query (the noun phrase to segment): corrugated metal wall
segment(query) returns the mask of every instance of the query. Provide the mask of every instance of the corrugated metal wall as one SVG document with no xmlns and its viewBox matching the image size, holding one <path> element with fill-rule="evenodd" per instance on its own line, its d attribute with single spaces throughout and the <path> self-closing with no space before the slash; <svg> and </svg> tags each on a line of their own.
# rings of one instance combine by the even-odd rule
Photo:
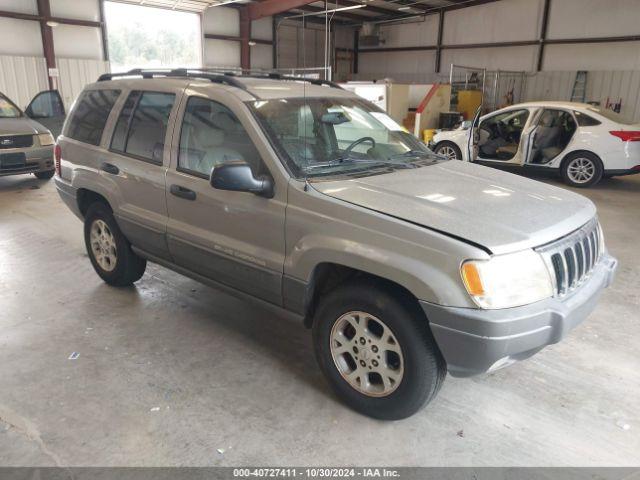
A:
<svg viewBox="0 0 640 480">
<path fill-rule="evenodd" d="M 640 122 L 640 71 L 588 71 L 586 102 L 599 102 L 604 107 L 608 98 L 613 103 L 620 101 L 622 107 L 620 113 L 626 118 L 635 122 Z M 529 75 L 527 79 L 525 101 L 544 100 L 569 100 L 577 72 L 543 72 Z"/>
<path fill-rule="evenodd" d="M 25 108 L 36 94 L 40 91 L 48 89 L 45 58 L 40 57 L 4 56 L 0 55 L 0 90 L 21 108 Z"/>
<path fill-rule="evenodd" d="M 95 60 L 79 59 L 57 58 L 56 63 L 58 67 L 60 75 L 58 79 L 58 88 L 67 107 L 70 107 L 77 95 L 81 92 L 85 85 L 95 82 L 100 75 L 110 71 L 109 62 Z"/>
<path fill-rule="evenodd" d="M 25 108 L 38 92 L 49 89 L 45 59 L 40 57 L 0 56 L 0 90 L 17 104 L 20 108 Z M 85 85 L 95 82 L 101 74 L 109 71 L 109 63 L 97 60 L 56 58 L 60 76 L 58 78 L 58 87 L 67 108 L 71 105 L 76 96 L 81 92 Z"/>
</svg>

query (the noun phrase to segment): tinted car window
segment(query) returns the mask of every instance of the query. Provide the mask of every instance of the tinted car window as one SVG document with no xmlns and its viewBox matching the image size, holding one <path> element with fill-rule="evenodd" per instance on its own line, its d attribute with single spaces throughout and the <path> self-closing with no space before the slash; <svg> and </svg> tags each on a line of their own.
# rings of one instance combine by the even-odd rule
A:
<svg viewBox="0 0 640 480">
<path fill-rule="evenodd" d="M 170 114 L 174 104 L 175 94 L 155 92 L 141 92 L 137 91 L 130 94 L 124 106 L 117 123 L 111 146 L 113 150 L 158 163 L 162 163 L 162 157 L 166 132 Z"/>
<path fill-rule="evenodd" d="M 64 105 L 58 91 L 52 90 L 54 91 L 47 91 L 39 93 L 32 101 L 26 112 L 29 117 L 34 118 L 50 118 L 61 117 L 65 115 Z"/>
<path fill-rule="evenodd" d="M 601 122 L 588 115 L 575 111 L 577 112 L 574 112 L 577 122 L 579 126 L 596 126 L 601 124 Z"/>
<path fill-rule="evenodd" d="M 70 138 L 93 145 L 99 145 L 105 125 L 112 108 L 120 94 L 120 90 L 94 90 L 87 91 L 80 96 L 67 130 L 66 135 Z"/>
<path fill-rule="evenodd" d="M 235 161 L 241 161 L 248 162 L 255 174 L 260 171 L 261 163 L 259 154 L 252 142 L 248 138 L 248 134 L 236 116 L 226 107 L 219 103 L 198 97 L 191 97 L 188 101 L 181 130 L 180 145 L 178 164 L 178 169 L 204 176 L 209 176 L 213 168 L 222 164 Z"/>
</svg>

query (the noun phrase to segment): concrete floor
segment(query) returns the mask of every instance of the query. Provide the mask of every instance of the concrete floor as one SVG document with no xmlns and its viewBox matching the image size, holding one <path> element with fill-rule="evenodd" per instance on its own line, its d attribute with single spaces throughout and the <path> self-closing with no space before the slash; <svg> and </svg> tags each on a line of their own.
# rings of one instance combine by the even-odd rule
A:
<svg viewBox="0 0 640 480">
<path fill-rule="evenodd" d="M 229 465 L 564 466 L 636 466 L 640 464 L 640 259 L 640 176 L 608 180 L 586 193 L 598 205 L 608 247 L 621 262 L 617 281 L 605 294 L 596 312 L 561 344 L 551 346 L 529 360 L 484 377 L 464 380 L 448 378 L 438 398 L 427 408 L 408 420 L 388 424 L 366 418 L 343 407 L 331 394 L 315 363 L 309 333 L 301 326 L 152 264 L 134 289 L 114 289 L 102 283 L 92 269 L 84 249 L 81 223 L 60 203 L 52 183 L 24 176 L 0 179 L 0 465 L 152 466 L 169 465 Z M 73 351 L 81 355 L 75 360 L 67 359 Z"/>
</svg>

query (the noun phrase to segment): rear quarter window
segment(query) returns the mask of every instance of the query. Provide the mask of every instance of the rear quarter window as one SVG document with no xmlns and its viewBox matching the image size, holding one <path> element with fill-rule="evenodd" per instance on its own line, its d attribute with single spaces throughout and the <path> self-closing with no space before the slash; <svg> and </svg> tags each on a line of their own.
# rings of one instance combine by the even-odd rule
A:
<svg viewBox="0 0 640 480">
<path fill-rule="evenodd" d="M 112 109 L 121 92 L 120 90 L 90 90 L 84 92 L 78 100 L 66 131 L 66 136 L 81 142 L 97 146 L 100 142 L 107 120 Z"/>
<path fill-rule="evenodd" d="M 578 124 L 580 126 L 596 126 L 601 124 L 601 122 L 590 116 L 580 112 L 575 111 L 574 113 Z"/>
</svg>

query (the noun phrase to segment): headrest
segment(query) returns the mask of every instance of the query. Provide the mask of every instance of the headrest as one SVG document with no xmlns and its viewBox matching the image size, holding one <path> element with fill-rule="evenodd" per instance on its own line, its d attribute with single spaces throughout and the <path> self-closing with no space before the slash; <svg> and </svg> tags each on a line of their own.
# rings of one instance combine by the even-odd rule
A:
<svg viewBox="0 0 640 480">
<path fill-rule="evenodd" d="M 206 149 L 218 147 L 224 143 L 225 135 L 222 130 L 201 124 L 196 127 L 192 125 L 191 130 L 191 140 L 193 143 L 192 147 L 199 149 Z"/>
</svg>

